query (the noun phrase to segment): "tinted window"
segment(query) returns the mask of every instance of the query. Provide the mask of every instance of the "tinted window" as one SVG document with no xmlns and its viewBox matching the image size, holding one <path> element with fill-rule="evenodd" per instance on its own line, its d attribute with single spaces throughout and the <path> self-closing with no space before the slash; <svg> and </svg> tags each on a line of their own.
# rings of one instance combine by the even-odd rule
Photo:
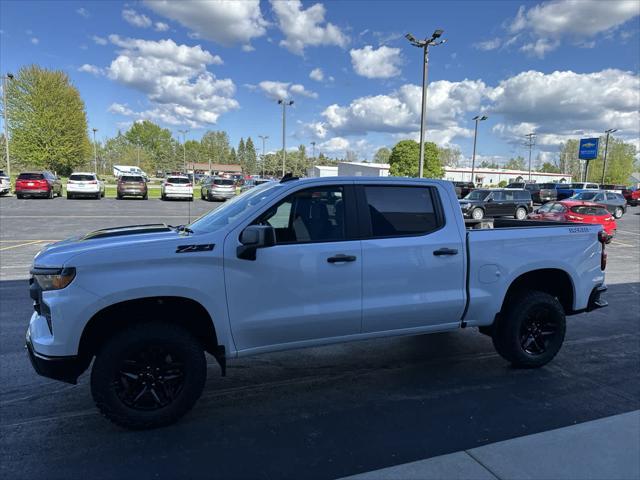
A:
<svg viewBox="0 0 640 480">
<path fill-rule="evenodd" d="M 527 191 L 516 191 L 515 194 L 515 199 L 518 200 L 530 200 L 531 198 L 531 194 Z"/>
<path fill-rule="evenodd" d="M 597 189 L 600 187 L 596 184 L 588 184 L 586 188 L 593 189 Z"/>
<path fill-rule="evenodd" d="M 503 191 L 493 191 L 491 195 L 491 199 L 493 199 L 495 201 L 501 201 L 505 200 L 505 196 Z"/>
<path fill-rule="evenodd" d="M 581 200 L 591 200 L 598 195 L 594 192 L 581 192 L 581 193 L 574 195 L 574 198 Z"/>
<path fill-rule="evenodd" d="M 539 185 L 540 189 L 556 189 L 557 184 L 551 183 L 545 183 Z"/>
<path fill-rule="evenodd" d="M 121 176 L 120 179 L 121 182 L 144 182 L 143 178 L 140 176 Z"/>
<path fill-rule="evenodd" d="M 486 199 L 490 192 L 487 190 L 475 190 L 471 192 L 465 197 L 465 199 L 472 200 L 477 200 L 482 201 Z"/>
<path fill-rule="evenodd" d="M 287 197 L 277 205 L 266 212 L 254 223 L 272 226 L 275 230 L 277 244 L 284 244 L 332 241 L 341 241 L 346 239 L 344 216 L 343 186 L 313 188 L 299 191 Z"/>
<path fill-rule="evenodd" d="M 552 209 L 556 204 L 554 203 L 547 203 L 538 208 L 537 212 L 540 213 L 547 213 L 551 211 Z"/>
<path fill-rule="evenodd" d="M 571 208 L 572 212 L 583 215 L 598 216 L 609 215 L 608 211 L 602 207 L 588 206 L 575 206 Z"/>
<path fill-rule="evenodd" d="M 525 184 L 524 183 L 520 183 L 516 182 L 517 183 L 511 183 L 505 188 L 524 188 L 525 186 Z"/>
<path fill-rule="evenodd" d="M 218 185 L 226 185 L 228 186 L 233 185 L 235 184 L 233 180 L 231 179 L 214 179 L 213 182 L 213 184 Z"/>
<path fill-rule="evenodd" d="M 22 173 L 18 176 L 17 180 L 43 180 L 44 178 L 43 174 L 39 173 Z"/>
<path fill-rule="evenodd" d="M 516 197 L 516 193 L 518 193 L 518 192 L 506 190 L 507 191 L 502 192 L 501 191 L 502 195 L 501 199 L 504 201 L 514 201 Z"/>
<path fill-rule="evenodd" d="M 95 180 L 95 176 L 94 175 L 80 174 L 72 174 L 69 178 L 69 180 L 78 181 L 91 181 Z"/>
<path fill-rule="evenodd" d="M 190 183 L 190 182 L 189 178 L 174 177 L 170 177 L 168 178 L 167 179 L 167 183 L 178 184 L 186 184 Z"/>
<path fill-rule="evenodd" d="M 432 197 L 435 193 L 432 188 L 425 187 L 365 186 L 365 193 L 371 219 L 372 237 L 384 237 L 408 235 L 426 234 L 439 228 L 439 223 L 435 211 Z"/>
<path fill-rule="evenodd" d="M 607 196 L 607 200 L 618 200 L 618 198 L 616 194 L 612 193 L 607 193 L 606 196 Z"/>
<path fill-rule="evenodd" d="M 565 211 L 565 208 L 562 204 L 558 203 L 554 203 L 550 210 L 553 213 L 561 213 Z"/>
<path fill-rule="evenodd" d="M 526 190 L 532 191 L 536 191 L 540 189 L 541 187 L 537 184 L 528 184 L 525 186 Z"/>
</svg>

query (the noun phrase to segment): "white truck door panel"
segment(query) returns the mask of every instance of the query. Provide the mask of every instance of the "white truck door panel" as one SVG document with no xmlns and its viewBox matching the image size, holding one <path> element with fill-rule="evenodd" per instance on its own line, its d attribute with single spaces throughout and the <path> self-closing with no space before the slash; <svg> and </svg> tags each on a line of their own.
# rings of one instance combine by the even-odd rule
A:
<svg viewBox="0 0 640 480">
<path fill-rule="evenodd" d="M 285 344 L 361 333 L 362 307 L 362 260 L 361 241 L 352 239 L 345 212 L 345 201 L 354 202 L 351 198 L 344 198 L 350 184 L 305 189 L 294 192 L 261 215 L 254 223 L 273 226 L 276 234 L 276 246 L 258 249 L 255 261 L 237 258 L 236 252 L 240 230 L 229 235 L 225 242 L 225 274 L 229 315 L 234 339 L 239 350 L 266 348 Z"/>
<path fill-rule="evenodd" d="M 370 236 L 379 238 L 362 239 L 363 261 L 363 332 L 371 332 L 440 325 L 459 322 L 464 309 L 465 299 L 465 284 L 464 247 L 457 224 L 451 219 L 444 223 L 437 200 L 432 204 L 431 198 L 438 190 L 427 187 L 398 187 L 381 186 L 375 189 L 364 187 L 373 225 L 377 220 L 383 224 L 377 233 L 374 226 Z M 394 226 L 400 231 L 404 230 L 404 235 L 392 237 Z M 417 231 L 421 229 L 434 230 L 422 236 Z"/>
</svg>

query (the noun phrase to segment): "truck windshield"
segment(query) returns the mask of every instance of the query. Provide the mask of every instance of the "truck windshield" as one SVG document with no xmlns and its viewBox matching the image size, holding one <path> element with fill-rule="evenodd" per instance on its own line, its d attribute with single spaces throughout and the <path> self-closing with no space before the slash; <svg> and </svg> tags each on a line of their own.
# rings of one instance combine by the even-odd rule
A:
<svg viewBox="0 0 640 480">
<path fill-rule="evenodd" d="M 465 197 L 464 198 L 468 200 L 475 200 L 482 201 L 486 199 L 486 198 L 490 193 L 490 191 L 486 190 L 475 190 L 471 192 Z"/>
<path fill-rule="evenodd" d="M 198 219 L 188 227 L 196 233 L 201 233 L 215 231 L 230 224 L 246 212 L 257 207 L 266 202 L 279 191 L 283 186 L 279 183 L 267 183 L 248 190 L 241 194 L 226 202 L 221 206 Z"/>
</svg>

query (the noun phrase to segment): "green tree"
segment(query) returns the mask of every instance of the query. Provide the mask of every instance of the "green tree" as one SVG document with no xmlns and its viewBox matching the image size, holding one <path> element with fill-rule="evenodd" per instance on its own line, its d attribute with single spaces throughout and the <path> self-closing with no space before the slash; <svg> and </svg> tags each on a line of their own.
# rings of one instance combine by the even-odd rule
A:
<svg viewBox="0 0 640 480">
<path fill-rule="evenodd" d="M 248 136 L 245 146 L 245 151 L 243 168 L 243 172 L 250 174 L 256 174 L 258 171 L 258 167 L 257 156 L 254 144 L 252 139 Z"/>
<path fill-rule="evenodd" d="M 21 68 L 12 81 L 7 82 L 7 104 L 10 134 L 10 153 L 20 164 L 36 168 L 47 168 L 62 174 L 67 174 L 90 158 L 92 152 L 84 103 L 79 92 L 71 83 L 67 74 L 62 71 L 47 70 L 36 65 Z"/>
<path fill-rule="evenodd" d="M 456 148 L 450 148 L 438 147 L 438 157 L 441 165 L 451 167 L 456 167 L 459 163 L 462 158 L 462 154 L 460 150 Z"/>
<path fill-rule="evenodd" d="M 202 148 L 203 153 L 209 158 L 210 157 L 213 163 L 224 164 L 233 163 L 229 161 L 230 151 L 230 145 L 229 138 L 226 132 L 222 131 L 207 131 L 203 136 L 201 140 Z"/>
<path fill-rule="evenodd" d="M 244 140 L 245 139 L 241 138 L 236 152 L 237 158 L 237 163 L 238 163 L 242 166 L 244 166 L 246 161 L 246 152 Z"/>
<path fill-rule="evenodd" d="M 173 139 L 170 131 L 148 120 L 140 122 L 135 122 L 124 135 L 129 144 L 137 148 L 139 147 L 141 152 L 145 153 L 146 159 L 143 165 L 141 162 L 141 167 L 152 171 L 159 170 L 171 170 L 183 165 L 183 156 L 182 147 L 180 146 L 179 157 L 177 154 L 177 144 Z"/>
<path fill-rule="evenodd" d="M 402 140 L 393 147 L 389 161 L 390 165 L 390 174 L 394 176 L 401 176 L 416 177 L 419 172 L 418 166 L 419 160 L 419 144 L 412 140 Z M 425 142 L 425 155 L 424 176 L 427 178 L 442 178 L 444 171 L 438 157 L 438 148 L 433 142 Z"/>
<path fill-rule="evenodd" d="M 381 147 L 375 153 L 373 161 L 376 163 L 389 163 L 389 160 L 391 155 L 391 151 L 389 148 L 385 147 Z"/>
<path fill-rule="evenodd" d="M 561 173 L 561 171 L 559 167 L 554 164 L 550 162 L 544 162 L 540 168 L 539 167 L 538 171 L 546 173 Z"/>
<path fill-rule="evenodd" d="M 518 156 L 514 158 L 511 158 L 504 166 L 504 168 L 508 169 L 517 170 L 527 170 L 525 160 L 522 156 Z"/>
<path fill-rule="evenodd" d="M 615 138 L 610 135 L 607 156 L 607 160 L 604 178 L 604 184 L 625 184 L 634 168 L 634 161 L 636 153 L 636 149 L 634 145 Z M 600 183 L 602 179 L 604 156 L 606 138 L 602 136 L 599 142 L 599 154 L 597 159 L 589 162 L 588 181 Z"/>
<path fill-rule="evenodd" d="M 238 164 L 238 158 L 236 152 L 236 150 L 232 147 L 229 153 L 228 160 L 229 164 Z"/>
<path fill-rule="evenodd" d="M 479 165 L 480 168 L 490 168 L 495 169 L 500 168 L 500 166 L 497 162 L 493 161 L 491 161 L 483 160 Z"/>
</svg>

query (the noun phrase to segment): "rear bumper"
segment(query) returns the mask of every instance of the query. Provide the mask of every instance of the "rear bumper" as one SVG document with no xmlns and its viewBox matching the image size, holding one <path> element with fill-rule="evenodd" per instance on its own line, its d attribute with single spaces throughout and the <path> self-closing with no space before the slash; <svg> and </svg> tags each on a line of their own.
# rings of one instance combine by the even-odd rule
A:
<svg viewBox="0 0 640 480">
<path fill-rule="evenodd" d="M 165 191 L 164 196 L 170 198 L 192 198 L 193 196 L 193 192 L 175 192 Z"/>
<path fill-rule="evenodd" d="M 235 192 L 221 192 L 211 191 L 210 195 L 212 198 L 216 198 L 229 199 L 234 197 L 235 196 Z"/>
<path fill-rule="evenodd" d="M 590 295 L 588 303 L 586 310 L 588 312 L 598 309 L 603 308 L 608 306 L 608 302 L 601 297 L 607 290 L 607 288 L 605 285 L 601 285 L 594 288 Z"/>
<path fill-rule="evenodd" d="M 69 186 L 68 185 L 66 190 L 68 194 L 69 193 L 70 193 L 74 195 L 95 195 L 99 193 L 101 193 L 101 189 L 97 187 L 96 188 L 88 189 L 79 189 L 69 188 Z"/>
<path fill-rule="evenodd" d="M 16 188 L 15 193 L 27 196 L 44 196 L 49 195 L 50 189 L 17 189 Z"/>
<path fill-rule="evenodd" d="M 37 374 L 49 378 L 76 385 L 78 376 L 86 369 L 86 362 L 83 362 L 78 356 L 50 357 L 39 354 L 33 349 L 30 333 L 28 329 L 26 337 L 26 347 L 30 361 Z"/>
</svg>

